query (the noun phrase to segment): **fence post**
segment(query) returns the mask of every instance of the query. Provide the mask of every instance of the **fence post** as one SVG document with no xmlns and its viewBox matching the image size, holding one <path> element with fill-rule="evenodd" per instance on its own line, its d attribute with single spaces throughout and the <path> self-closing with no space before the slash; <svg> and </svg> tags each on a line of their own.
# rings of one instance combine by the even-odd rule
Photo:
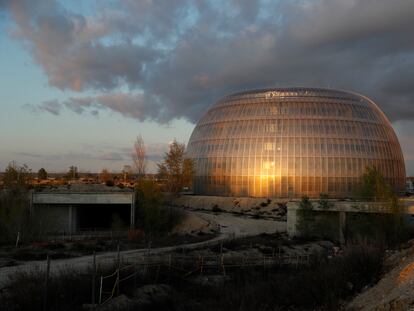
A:
<svg viewBox="0 0 414 311">
<path fill-rule="evenodd" d="M 45 284 L 44 293 L 43 310 L 46 311 L 48 308 L 48 290 L 49 282 L 50 264 L 50 258 L 47 254 L 46 267 Z"/>
<path fill-rule="evenodd" d="M 99 300 L 99 304 L 103 303 L 102 302 L 102 297 L 103 281 L 103 276 L 101 276 L 100 279 L 100 285 Z"/>
<path fill-rule="evenodd" d="M 224 255 L 221 255 L 221 264 L 223 275 L 226 275 L 224 263 Z"/>
<path fill-rule="evenodd" d="M 92 272 L 92 308 L 95 309 L 95 296 L 96 278 L 96 254 L 94 250 L 93 255 Z"/>
<path fill-rule="evenodd" d="M 117 296 L 119 296 L 120 288 L 120 263 L 120 245 L 118 241 L 117 254 L 117 280 L 116 278 L 117 286 Z"/>
<path fill-rule="evenodd" d="M 15 248 L 17 248 L 19 243 L 20 237 L 20 231 L 18 231 L 16 241 Z"/>
<path fill-rule="evenodd" d="M 136 289 L 137 285 L 137 268 L 136 264 L 133 265 L 134 269 L 134 289 Z"/>
</svg>

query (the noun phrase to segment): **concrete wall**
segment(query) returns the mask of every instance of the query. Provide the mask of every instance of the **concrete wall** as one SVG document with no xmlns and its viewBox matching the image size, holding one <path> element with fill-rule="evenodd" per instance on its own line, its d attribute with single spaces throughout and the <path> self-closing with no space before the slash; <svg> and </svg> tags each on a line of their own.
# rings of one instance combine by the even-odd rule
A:
<svg viewBox="0 0 414 311">
<path fill-rule="evenodd" d="M 72 232 L 76 231 L 76 213 L 77 209 L 76 206 L 60 205 L 36 205 L 32 211 L 32 216 L 37 225 L 43 229 L 41 230 L 49 233 L 54 232 Z"/>
</svg>

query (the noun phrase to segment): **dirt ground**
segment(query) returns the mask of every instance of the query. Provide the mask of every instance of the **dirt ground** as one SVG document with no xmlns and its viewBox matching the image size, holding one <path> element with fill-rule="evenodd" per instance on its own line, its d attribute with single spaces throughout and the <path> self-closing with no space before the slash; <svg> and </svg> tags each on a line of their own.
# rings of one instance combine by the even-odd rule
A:
<svg viewBox="0 0 414 311">
<path fill-rule="evenodd" d="M 377 284 L 372 287 L 368 288 L 353 299 L 346 307 L 347 310 L 370 311 L 376 310 L 383 311 L 397 311 L 414 310 L 414 240 L 412 240 L 405 245 L 403 250 L 395 252 L 389 252 L 386 258 L 386 264 L 388 271 Z"/>
</svg>

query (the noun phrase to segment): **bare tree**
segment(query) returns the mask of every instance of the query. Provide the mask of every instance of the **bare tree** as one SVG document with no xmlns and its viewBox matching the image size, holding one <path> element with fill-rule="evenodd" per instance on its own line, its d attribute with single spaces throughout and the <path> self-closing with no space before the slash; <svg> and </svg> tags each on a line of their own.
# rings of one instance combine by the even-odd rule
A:
<svg viewBox="0 0 414 311">
<path fill-rule="evenodd" d="M 145 175 L 146 171 L 146 154 L 145 145 L 143 139 L 141 135 L 139 135 L 136 140 L 134 144 L 134 152 L 132 155 L 132 159 L 137 172 L 138 179 L 142 179 Z"/>
<path fill-rule="evenodd" d="M 5 188 L 20 187 L 26 187 L 30 178 L 31 171 L 26 164 L 25 164 L 21 166 L 17 165 L 16 162 L 12 161 L 13 162 L 10 162 L 6 169 L 3 177 L 3 181 Z"/>
</svg>

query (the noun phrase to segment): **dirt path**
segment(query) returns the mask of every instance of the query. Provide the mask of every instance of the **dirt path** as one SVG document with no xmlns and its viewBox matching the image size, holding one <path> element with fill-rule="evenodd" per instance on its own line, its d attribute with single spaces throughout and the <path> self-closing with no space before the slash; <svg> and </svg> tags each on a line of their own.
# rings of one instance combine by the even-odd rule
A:
<svg viewBox="0 0 414 311">
<path fill-rule="evenodd" d="M 220 229 L 220 235 L 210 240 L 196 243 L 151 249 L 151 254 L 155 254 L 166 253 L 178 250 L 185 249 L 190 250 L 218 244 L 227 239 L 241 237 L 263 233 L 272 233 L 286 231 L 286 223 L 278 222 L 272 220 L 256 219 L 228 214 L 224 213 L 220 214 L 212 214 L 201 212 L 196 212 L 197 216 L 207 221 L 216 223 Z M 74 258 L 66 259 L 53 260 L 51 264 L 51 274 L 68 269 L 73 269 L 82 270 L 92 266 L 93 257 L 91 255 Z M 19 271 L 40 271 L 45 269 L 45 261 L 29 261 L 16 266 L 0 268 L 0 288 L 7 284 L 9 276 Z M 122 251 L 120 254 L 122 260 L 129 261 L 149 253 L 147 249 L 138 249 L 134 250 Z M 97 264 L 104 265 L 114 263 L 117 257 L 117 252 L 109 252 L 96 255 Z"/>
</svg>

